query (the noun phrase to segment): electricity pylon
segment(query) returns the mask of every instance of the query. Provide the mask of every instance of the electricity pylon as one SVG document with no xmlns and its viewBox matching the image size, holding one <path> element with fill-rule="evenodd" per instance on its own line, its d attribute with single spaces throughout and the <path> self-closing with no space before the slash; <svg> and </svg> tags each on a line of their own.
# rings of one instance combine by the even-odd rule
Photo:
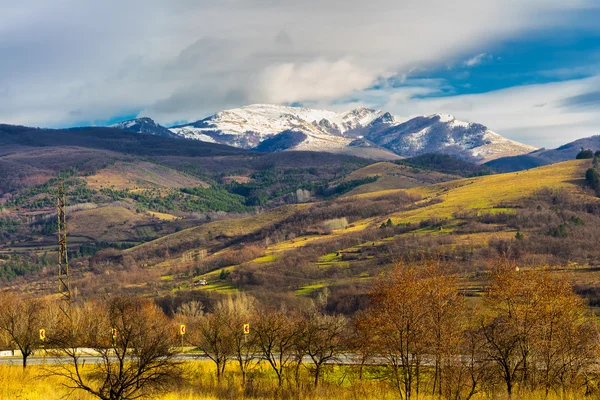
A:
<svg viewBox="0 0 600 400">
<path fill-rule="evenodd" d="M 66 197 L 62 177 L 59 181 L 57 205 L 58 215 L 58 290 L 61 297 L 64 300 L 70 305 L 71 301 L 71 295 L 70 276 L 67 247 L 67 229 L 65 207 L 66 209 Z"/>
</svg>

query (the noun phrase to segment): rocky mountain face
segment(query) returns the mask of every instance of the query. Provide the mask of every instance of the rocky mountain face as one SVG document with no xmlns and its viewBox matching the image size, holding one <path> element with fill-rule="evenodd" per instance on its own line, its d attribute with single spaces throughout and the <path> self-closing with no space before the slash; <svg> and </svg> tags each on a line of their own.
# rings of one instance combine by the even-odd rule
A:
<svg viewBox="0 0 600 400">
<path fill-rule="evenodd" d="M 450 115 L 444 114 L 436 114 L 429 116 L 417 117 L 403 123 L 395 125 L 385 130 L 369 132 L 365 134 L 365 138 L 403 157 L 411 157 L 429 153 L 448 154 L 463 159 L 483 163 L 498 158 L 526 154 L 536 150 L 536 148 L 507 139 L 480 124 L 460 121 Z"/>
<path fill-rule="evenodd" d="M 142 117 L 118 123 L 110 126 L 110 127 L 133 132 L 149 134 L 164 137 L 175 138 L 179 138 L 181 137 L 171 131 L 167 128 L 158 124 L 150 118 Z"/>
<path fill-rule="evenodd" d="M 460 121 L 449 115 L 441 114 L 417 117 L 405 122 L 400 122 L 388 112 L 363 107 L 340 113 L 324 110 L 264 104 L 257 104 L 240 108 L 222 111 L 199 121 L 170 128 L 170 133 L 178 137 L 192 139 L 267 152 L 291 150 L 320 151 L 348 154 L 369 158 L 390 160 L 430 153 L 448 154 L 466 160 L 482 163 L 503 157 L 516 156 L 530 153 L 537 148 L 507 139 L 480 124 Z M 122 129 L 141 131 L 147 127 L 148 133 L 165 135 L 161 127 L 149 119 L 144 118 L 120 123 L 118 127 Z M 152 126 L 160 127 L 152 130 Z"/>
</svg>

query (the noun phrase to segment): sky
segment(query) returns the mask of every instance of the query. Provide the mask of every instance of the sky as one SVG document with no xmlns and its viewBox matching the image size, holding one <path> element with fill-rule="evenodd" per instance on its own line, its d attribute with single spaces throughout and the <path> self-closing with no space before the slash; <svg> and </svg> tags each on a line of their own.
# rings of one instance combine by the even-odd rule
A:
<svg viewBox="0 0 600 400">
<path fill-rule="evenodd" d="M 447 113 L 466 121 L 482 123 L 503 136 L 536 146 L 552 148 L 582 137 L 600 134 L 600 22 L 600 0 L 216 0 L 0 0 L 0 123 L 48 127 L 104 125 L 139 116 L 147 116 L 166 126 L 201 119 L 221 110 L 257 103 L 294 105 L 343 111 L 362 105 L 385 110 L 404 120 L 420 115 Z"/>
</svg>

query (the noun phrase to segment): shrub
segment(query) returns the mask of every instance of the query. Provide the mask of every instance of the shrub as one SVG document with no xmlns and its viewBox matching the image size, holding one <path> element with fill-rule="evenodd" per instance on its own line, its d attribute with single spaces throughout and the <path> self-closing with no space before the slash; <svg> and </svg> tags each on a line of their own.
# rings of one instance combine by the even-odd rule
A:
<svg viewBox="0 0 600 400">
<path fill-rule="evenodd" d="M 582 150 L 577 154 L 576 159 L 590 159 L 594 158 L 594 153 L 592 150 L 586 149 L 588 150 Z"/>
<path fill-rule="evenodd" d="M 343 218 L 339 218 L 328 220 L 324 222 L 323 223 L 323 228 L 327 231 L 329 232 L 335 230 L 341 229 L 345 229 L 348 225 L 348 221 L 345 217 Z"/>
</svg>

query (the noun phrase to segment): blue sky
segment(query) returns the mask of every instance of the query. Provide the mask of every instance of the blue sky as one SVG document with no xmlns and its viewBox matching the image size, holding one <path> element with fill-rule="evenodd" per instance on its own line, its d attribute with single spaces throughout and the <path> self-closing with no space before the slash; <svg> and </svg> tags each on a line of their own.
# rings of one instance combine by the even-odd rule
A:
<svg viewBox="0 0 600 400">
<path fill-rule="evenodd" d="M 0 7 L 0 122 L 55 127 L 82 125 L 104 125 L 138 116 L 149 116 L 166 125 L 200 119 L 220 110 L 255 103 L 298 104 L 341 111 L 356 106 L 382 108 L 402 119 L 440 112 L 453 114 L 459 119 L 482 123 L 504 136 L 538 146 L 553 147 L 581 137 L 600 134 L 600 23 L 600 2 L 596 0 L 455 0 L 451 2 L 440 0 L 305 0 L 301 2 L 286 0 L 176 0 L 168 3 L 160 0 L 99 1 L 55 0 L 29 0 Z"/>
</svg>

